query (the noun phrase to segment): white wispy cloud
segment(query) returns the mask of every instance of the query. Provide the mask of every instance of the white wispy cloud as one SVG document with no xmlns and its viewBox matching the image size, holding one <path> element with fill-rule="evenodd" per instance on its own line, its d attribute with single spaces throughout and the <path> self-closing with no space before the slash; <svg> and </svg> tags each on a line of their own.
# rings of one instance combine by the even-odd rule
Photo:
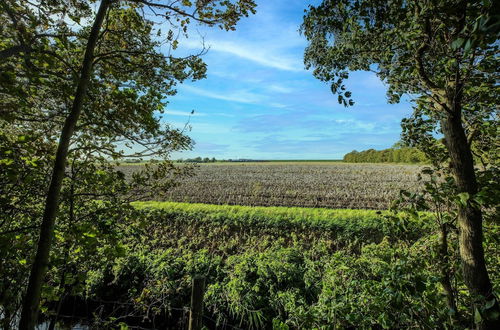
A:
<svg viewBox="0 0 500 330">
<path fill-rule="evenodd" d="M 377 126 L 376 124 L 372 122 L 368 122 L 354 119 L 335 119 L 331 121 L 337 126 L 335 127 L 340 127 L 347 128 L 353 130 L 359 130 L 367 132 L 370 132 L 376 130 L 380 130 L 383 128 L 379 125 Z"/>
<path fill-rule="evenodd" d="M 265 98 L 263 95 L 258 94 L 245 90 L 223 91 L 219 92 L 211 91 L 196 87 L 187 85 L 184 85 L 178 89 L 201 96 L 233 102 L 246 103 L 253 104 L 263 102 Z"/>
<path fill-rule="evenodd" d="M 195 110 L 193 114 L 191 111 L 182 111 L 166 109 L 165 111 L 166 115 L 181 116 L 206 116 L 206 114 L 205 113 L 201 113 Z"/>
<path fill-rule="evenodd" d="M 187 134 L 191 136 L 194 134 L 215 134 L 219 135 L 224 132 L 226 133 L 232 131 L 233 129 L 225 125 L 216 123 L 206 122 L 202 122 L 194 120 L 189 122 L 177 121 L 168 121 L 168 124 L 175 128 L 180 129 L 184 129 Z"/>
<path fill-rule="evenodd" d="M 272 102 L 268 104 L 270 105 L 268 106 L 275 108 L 286 108 L 287 106 L 288 105 L 276 102 Z"/>
<path fill-rule="evenodd" d="M 253 45 L 222 40 L 214 40 L 212 41 L 205 41 L 205 47 L 209 47 L 209 51 L 221 52 L 236 56 L 264 66 L 287 71 L 297 72 L 304 71 L 304 66 L 301 59 L 281 54 L 277 54 L 271 49 L 260 44 Z M 188 39 L 183 42 L 183 47 L 194 49 L 199 49 L 203 46 L 200 41 Z"/>
<path fill-rule="evenodd" d="M 190 117 L 188 116 L 199 117 L 226 117 L 230 118 L 235 116 L 234 114 L 223 112 L 201 112 L 195 109 L 193 114 L 191 111 L 183 111 L 167 109 L 166 108 L 165 113 L 166 115 L 179 116 Z"/>
<path fill-rule="evenodd" d="M 269 90 L 280 93 L 287 94 L 291 93 L 295 90 L 294 89 L 288 86 L 285 86 L 276 84 L 272 84 L 268 86 Z"/>
<path fill-rule="evenodd" d="M 235 117 L 235 115 L 231 113 L 217 112 L 215 113 L 210 113 L 210 116 L 217 116 L 231 118 Z"/>
</svg>

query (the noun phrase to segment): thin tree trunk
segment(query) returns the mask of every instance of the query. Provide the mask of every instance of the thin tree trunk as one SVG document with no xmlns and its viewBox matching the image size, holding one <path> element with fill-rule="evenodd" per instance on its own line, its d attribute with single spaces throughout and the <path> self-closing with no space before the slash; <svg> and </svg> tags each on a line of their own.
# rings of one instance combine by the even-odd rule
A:
<svg viewBox="0 0 500 330">
<path fill-rule="evenodd" d="M 446 223 L 442 223 L 440 226 L 440 247 L 439 249 L 441 277 L 442 275 L 441 283 L 443 287 L 445 294 L 447 302 L 448 307 L 451 312 L 451 318 L 453 323 L 459 324 L 460 320 L 460 316 L 457 308 L 455 296 L 452 284 L 451 285 L 450 270 L 449 258 L 448 243 L 448 229 Z"/>
<path fill-rule="evenodd" d="M 492 291 L 492 285 L 488 275 L 485 262 L 483 244 L 482 213 L 480 208 L 468 201 L 465 205 L 459 205 L 458 210 L 459 240 L 459 248 L 463 275 L 465 283 L 474 300 L 479 303 L 474 307 L 479 308 L 484 304 L 486 299 L 490 301 L 495 298 Z M 478 189 L 474 168 L 473 157 L 461 121 L 461 113 L 460 109 L 455 106 L 449 108 L 454 110 L 451 114 L 447 114 L 446 118 L 441 121 L 442 130 L 445 136 L 446 144 L 450 157 L 450 162 L 455 178 L 459 193 L 467 193 L 472 197 L 477 193 Z M 499 320 L 486 320 L 484 319 L 476 325 L 481 329 L 500 329 Z M 492 308 L 500 311 L 497 300 Z"/>
<path fill-rule="evenodd" d="M 0 322 L 1 329 L 5 330 L 9 330 L 11 327 L 12 317 L 9 309 L 8 308 L 4 308 L 2 318 Z"/>
<path fill-rule="evenodd" d="M 38 314 L 41 290 L 45 275 L 47 270 L 55 223 L 55 219 L 59 206 L 59 200 L 62 181 L 64 177 L 69 144 L 82 109 L 91 75 L 94 55 L 94 51 L 103 21 L 111 0 L 102 0 L 97 13 L 88 39 L 81 71 L 81 73 L 71 111 L 65 121 L 61 134 L 56 155 L 52 176 L 46 200 L 45 207 L 36 254 L 31 271 L 27 291 L 23 301 L 23 305 L 19 327 L 22 330 L 31 330 L 35 328 Z"/>
</svg>

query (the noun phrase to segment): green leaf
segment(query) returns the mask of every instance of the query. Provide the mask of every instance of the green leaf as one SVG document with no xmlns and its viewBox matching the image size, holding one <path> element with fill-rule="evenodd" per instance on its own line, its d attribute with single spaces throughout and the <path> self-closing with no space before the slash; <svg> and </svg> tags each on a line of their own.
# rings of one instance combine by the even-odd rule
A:
<svg viewBox="0 0 500 330">
<path fill-rule="evenodd" d="M 460 204 L 464 206 L 467 205 L 468 201 L 469 201 L 470 197 L 469 193 L 465 192 L 461 193 L 460 193 L 457 195 L 459 199 Z"/>
<path fill-rule="evenodd" d="M 481 322 L 483 318 L 482 317 L 480 311 L 476 308 L 474 308 L 474 322 L 477 324 Z"/>
<path fill-rule="evenodd" d="M 458 38 L 452 42 L 451 45 L 452 49 L 454 49 L 455 50 L 461 48 L 465 41 L 463 38 Z"/>
</svg>

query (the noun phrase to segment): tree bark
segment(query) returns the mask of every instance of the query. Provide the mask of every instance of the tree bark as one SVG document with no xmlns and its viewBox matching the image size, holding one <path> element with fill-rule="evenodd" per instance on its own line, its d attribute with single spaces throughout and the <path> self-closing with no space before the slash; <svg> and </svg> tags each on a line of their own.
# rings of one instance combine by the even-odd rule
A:
<svg viewBox="0 0 500 330">
<path fill-rule="evenodd" d="M 441 283 L 443 287 L 447 301 L 447 305 L 451 313 L 451 319 L 454 324 L 458 324 L 460 321 L 460 316 L 457 308 L 455 296 L 453 288 L 451 283 L 450 272 L 449 258 L 448 245 L 448 231 L 447 224 L 444 223 L 440 225 L 440 246 L 439 250 L 441 277 L 442 275 Z"/>
<path fill-rule="evenodd" d="M 50 184 L 46 199 L 45 206 L 35 258 L 31 270 L 27 291 L 24 298 L 22 311 L 19 325 L 19 329 L 24 330 L 31 330 L 35 328 L 37 321 L 41 291 L 45 275 L 48 267 L 49 255 L 52 243 L 56 216 L 59 206 L 59 201 L 62 182 L 64 177 L 68 151 L 71 138 L 74 132 L 76 124 L 81 113 L 91 75 L 95 48 L 103 21 L 111 0 L 102 0 L 95 18 L 87 43 L 80 76 L 71 110 L 65 121 L 61 134 L 56 155 Z"/>
<path fill-rule="evenodd" d="M 483 243 L 482 212 L 480 208 L 468 200 L 466 204 L 459 204 L 458 211 L 459 241 L 459 248 L 463 275 L 466 286 L 476 302 L 475 307 L 480 309 L 484 305 L 485 301 L 495 299 L 492 290 L 492 285 L 487 270 L 484 255 Z M 461 109 L 450 101 L 449 109 L 452 109 L 441 122 L 441 126 L 445 139 L 450 158 L 450 162 L 459 193 L 468 193 L 471 198 L 478 192 L 478 188 L 476 179 L 472 154 L 461 120 Z M 488 320 L 484 318 L 476 325 L 480 329 L 500 329 L 499 320 Z M 497 300 L 492 308 L 500 311 Z"/>
</svg>

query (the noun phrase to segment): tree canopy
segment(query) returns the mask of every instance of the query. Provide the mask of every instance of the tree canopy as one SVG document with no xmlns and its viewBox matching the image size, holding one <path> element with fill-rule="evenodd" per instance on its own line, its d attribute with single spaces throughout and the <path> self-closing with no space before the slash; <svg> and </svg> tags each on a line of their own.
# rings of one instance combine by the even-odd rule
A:
<svg viewBox="0 0 500 330">
<path fill-rule="evenodd" d="M 499 38 L 500 26 L 498 5 L 495 1 L 437 0 L 412 1 L 396 0 L 385 1 L 373 0 L 325 0 L 316 6 L 310 6 L 305 16 L 301 30 L 309 42 L 305 52 L 305 63 L 307 68 L 313 68 L 314 77 L 331 84 L 332 92 L 338 95 L 338 101 L 346 106 L 354 104 L 351 92 L 347 90 L 345 83 L 350 71 L 362 70 L 374 72 L 386 85 L 389 102 L 399 102 L 403 95 L 414 102 L 414 115 L 403 122 L 407 141 L 417 141 L 416 145 L 436 155 L 443 150 L 437 162 L 448 162 L 453 174 L 455 193 L 466 201 L 456 205 L 458 222 L 462 275 L 474 302 L 474 313 L 478 327 L 493 328 L 500 324 L 500 307 L 492 289 L 484 258 L 482 221 L 484 211 L 476 197 L 489 188 L 478 183 L 474 162 L 473 152 L 488 154 L 487 159 L 492 160 L 490 148 L 484 146 L 486 141 L 493 142 L 490 128 L 498 121 Z M 434 136 L 435 132 L 444 134 L 444 150 Z M 451 314 L 455 313 L 455 305 L 449 304 Z"/>
<path fill-rule="evenodd" d="M 0 145 L 2 156 L 1 188 L 2 218 L 0 222 L 3 237 L 0 246 L 9 258 L 2 259 L 2 292 L 1 303 L 5 311 L 3 324 L 7 325 L 19 318 L 20 299 L 28 286 L 19 328 L 31 329 L 35 326 L 40 297 L 51 300 L 42 287 L 46 272 L 52 267 L 50 255 L 55 234 L 55 245 L 59 252 L 52 262 L 64 264 L 64 256 L 78 245 L 78 233 L 92 237 L 101 233 L 103 239 L 112 236 L 113 221 L 121 221 L 125 211 L 116 213 L 132 199 L 143 198 L 148 186 L 158 193 L 173 184 L 173 176 L 186 170 L 173 166 L 168 160 L 170 152 L 191 147 L 191 140 L 180 130 L 171 128 L 161 117 L 170 96 L 176 95 L 176 85 L 186 80 L 197 80 L 205 77 L 206 67 L 199 54 L 179 57 L 175 51 L 182 36 L 187 37 L 191 26 L 200 24 L 232 31 L 239 19 L 254 12 L 255 3 L 251 0 L 178 1 L 162 0 L 131 0 L 127 1 L 105 0 L 45 1 L 7 0 L 0 3 L 0 126 L 2 130 Z M 128 158 L 155 157 L 165 161 L 133 174 L 132 179 L 126 179 L 117 167 L 109 162 Z M 110 231 L 96 230 L 103 213 L 108 215 Z M 64 287 L 64 274 L 51 274 L 61 279 L 60 289 Z M 91 254 L 93 244 L 80 247 Z M 26 275 L 31 264 L 31 274 L 28 281 Z"/>
</svg>

